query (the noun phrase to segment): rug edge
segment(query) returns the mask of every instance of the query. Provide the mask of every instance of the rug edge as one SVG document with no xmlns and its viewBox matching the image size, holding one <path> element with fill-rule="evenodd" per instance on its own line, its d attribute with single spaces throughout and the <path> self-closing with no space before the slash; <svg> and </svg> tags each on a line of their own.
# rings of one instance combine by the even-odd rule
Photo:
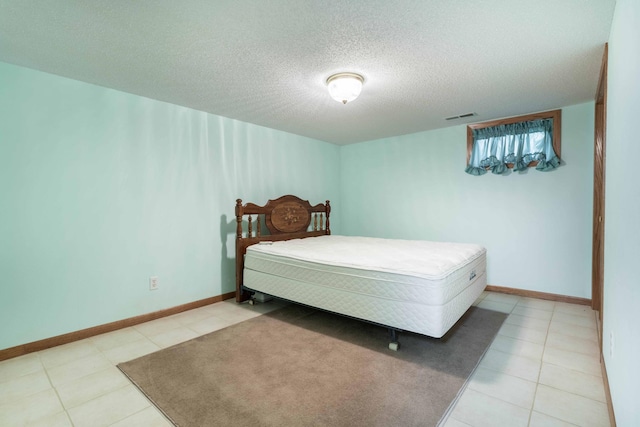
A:
<svg viewBox="0 0 640 427">
<path fill-rule="evenodd" d="M 176 427 L 179 427 L 179 425 L 151 398 L 141 387 L 137 382 L 122 369 L 120 365 L 127 362 L 122 362 L 116 365 L 116 366 L 121 373 L 143 394 L 146 398 L 164 417 L 168 421 Z"/>
<path fill-rule="evenodd" d="M 498 335 L 501 328 L 508 316 L 508 314 L 499 311 L 487 309 L 475 306 L 476 307 L 484 310 L 495 311 L 504 315 L 501 325 L 491 339 L 490 343 L 485 349 L 463 384 L 458 391 L 456 395 L 450 403 L 438 422 L 435 427 L 441 427 L 448 420 L 452 413 L 455 406 L 458 402 L 469 384 L 472 377 L 476 372 L 484 357 L 489 350 L 493 342 Z"/>
</svg>

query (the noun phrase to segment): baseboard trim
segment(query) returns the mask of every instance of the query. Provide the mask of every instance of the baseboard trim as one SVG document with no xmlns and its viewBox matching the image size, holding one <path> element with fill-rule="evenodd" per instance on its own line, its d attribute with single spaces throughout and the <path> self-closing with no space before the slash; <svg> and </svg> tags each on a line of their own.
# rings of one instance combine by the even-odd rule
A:
<svg viewBox="0 0 640 427">
<path fill-rule="evenodd" d="M 601 372 L 603 380 L 605 392 L 606 401 L 608 409 L 608 413 L 611 427 L 616 427 L 615 416 L 610 389 L 603 351 L 602 328 L 600 317 L 596 316 L 597 327 L 599 332 L 598 331 L 598 336 L 600 356 Z"/>
<path fill-rule="evenodd" d="M 527 290 L 490 285 L 487 285 L 486 290 L 487 291 L 502 293 L 520 296 L 554 301 L 575 304 L 591 306 L 591 299 L 575 297 L 563 295 Z"/>
<path fill-rule="evenodd" d="M 611 427 L 616 427 L 615 415 L 611 396 L 608 377 L 604 358 L 601 353 L 601 368 L 604 385 L 605 393 L 608 409 L 608 411 Z"/>
<path fill-rule="evenodd" d="M 65 344 L 124 328 L 179 313 L 218 302 L 235 297 L 235 291 L 213 297 L 200 300 L 165 309 L 97 326 L 20 345 L 6 349 L 0 350 L 0 361 L 5 360 Z"/>
</svg>

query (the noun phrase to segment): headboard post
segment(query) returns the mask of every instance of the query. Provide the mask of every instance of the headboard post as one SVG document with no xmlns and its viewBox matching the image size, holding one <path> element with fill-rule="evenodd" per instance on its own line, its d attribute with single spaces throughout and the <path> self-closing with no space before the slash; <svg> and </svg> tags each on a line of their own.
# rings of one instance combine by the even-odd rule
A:
<svg viewBox="0 0 640 427">
<path fill-rule="evenodd" d="M 241 239 L 242 235 L 242 225 L 243 211 L 242 202 L 241 198 L 236 200 L 235 212 L 237 225 L 236 228 L 236 237 Z"/>
<path fill-rule="evenodd" d="M 292 195 L 286 195 L 277 199 L 268 201 L 263 207 L 252 203 L 243 204 L 241 199 L 237 199 L 235 207 L 236 223 L 236 302 L 242 302 L 250 298 L 251 292 L 243 288 L 244 276 L 244 257 L 248 246 L 264 241 L 280 241 L 300 238 L 315 237 L 331 234 L 330 229 L 329 217 L 331 208 L 328 199 L 325 204 L 310 205 L 308 200 L 304 200 Z M 263 237 L 261 227 L 261 215 L 269 234 Z M 248 216 L 247 233 L 243 237 L 243 221 L 245 216 Z M 256 234 L 253 233 L 253 214 L 256 218 Z M 325 228 L 322 227 L 322 217 L 323 213 L 326 219 Z M 317 220 L 318 214 L 320 218 L 320 227 L 318 227 Z M 309 228 L 313 218 L 315 221 L 310 231 Z"/>
<path fill-rule="evenodd" d="M 237 199 L 235 208 L 236 222 L 237 223 L 236 228 L 236 301 L 241 302 L 247 299 L 248 295 L 241 291 L 244 263 L 244 253 L 246 249 L 243 244 L 242 231 L 242 225 L 244 210 L 241 199 Z"/>
<path fill-rule="evenodd" d="M 325 208 L 326 218 L 326 227 L 325 234 L 329 235 L 331 234 L 330 229 L 330 214 L 331 210 L 330 201 L 328 200 L 326 200 Z"/>
</svg>

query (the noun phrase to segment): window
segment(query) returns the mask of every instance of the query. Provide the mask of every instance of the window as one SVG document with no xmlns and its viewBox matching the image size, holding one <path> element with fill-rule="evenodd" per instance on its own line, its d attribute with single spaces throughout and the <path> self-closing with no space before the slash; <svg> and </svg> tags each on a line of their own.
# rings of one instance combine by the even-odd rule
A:
<svg viewBox="0 0 640 427">
<path fill-rule="evenodd" d="M 467 166 L 465 171 L 472 175 L 483 175 L 489 170 L 495 174 L 503 174 L 509 169 L 516 171 L 522 171 L 535 166 L 538 171 L 550 171 L 560 166 L 560 144 L 561 110 L 545 112 L 475 124 L 467 125 Z"/>
</svg>

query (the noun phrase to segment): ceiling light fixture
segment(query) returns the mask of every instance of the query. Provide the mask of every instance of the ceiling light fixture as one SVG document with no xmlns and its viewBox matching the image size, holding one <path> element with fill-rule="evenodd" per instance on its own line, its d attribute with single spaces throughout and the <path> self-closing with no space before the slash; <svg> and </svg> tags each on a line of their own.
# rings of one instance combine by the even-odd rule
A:
<svg viewBox="0 0 640 427">
<path fill-rule="evenodd" d="M 354 73 L 345 72 L 341 73 L 338 73 L 331 76 L 327 79 L 328 90 L 331 97 L 337 101 L 345 104 L 356 99 L 360 95 L 362 88 L 364 79 L 361 75 Z"/>
</svg>

